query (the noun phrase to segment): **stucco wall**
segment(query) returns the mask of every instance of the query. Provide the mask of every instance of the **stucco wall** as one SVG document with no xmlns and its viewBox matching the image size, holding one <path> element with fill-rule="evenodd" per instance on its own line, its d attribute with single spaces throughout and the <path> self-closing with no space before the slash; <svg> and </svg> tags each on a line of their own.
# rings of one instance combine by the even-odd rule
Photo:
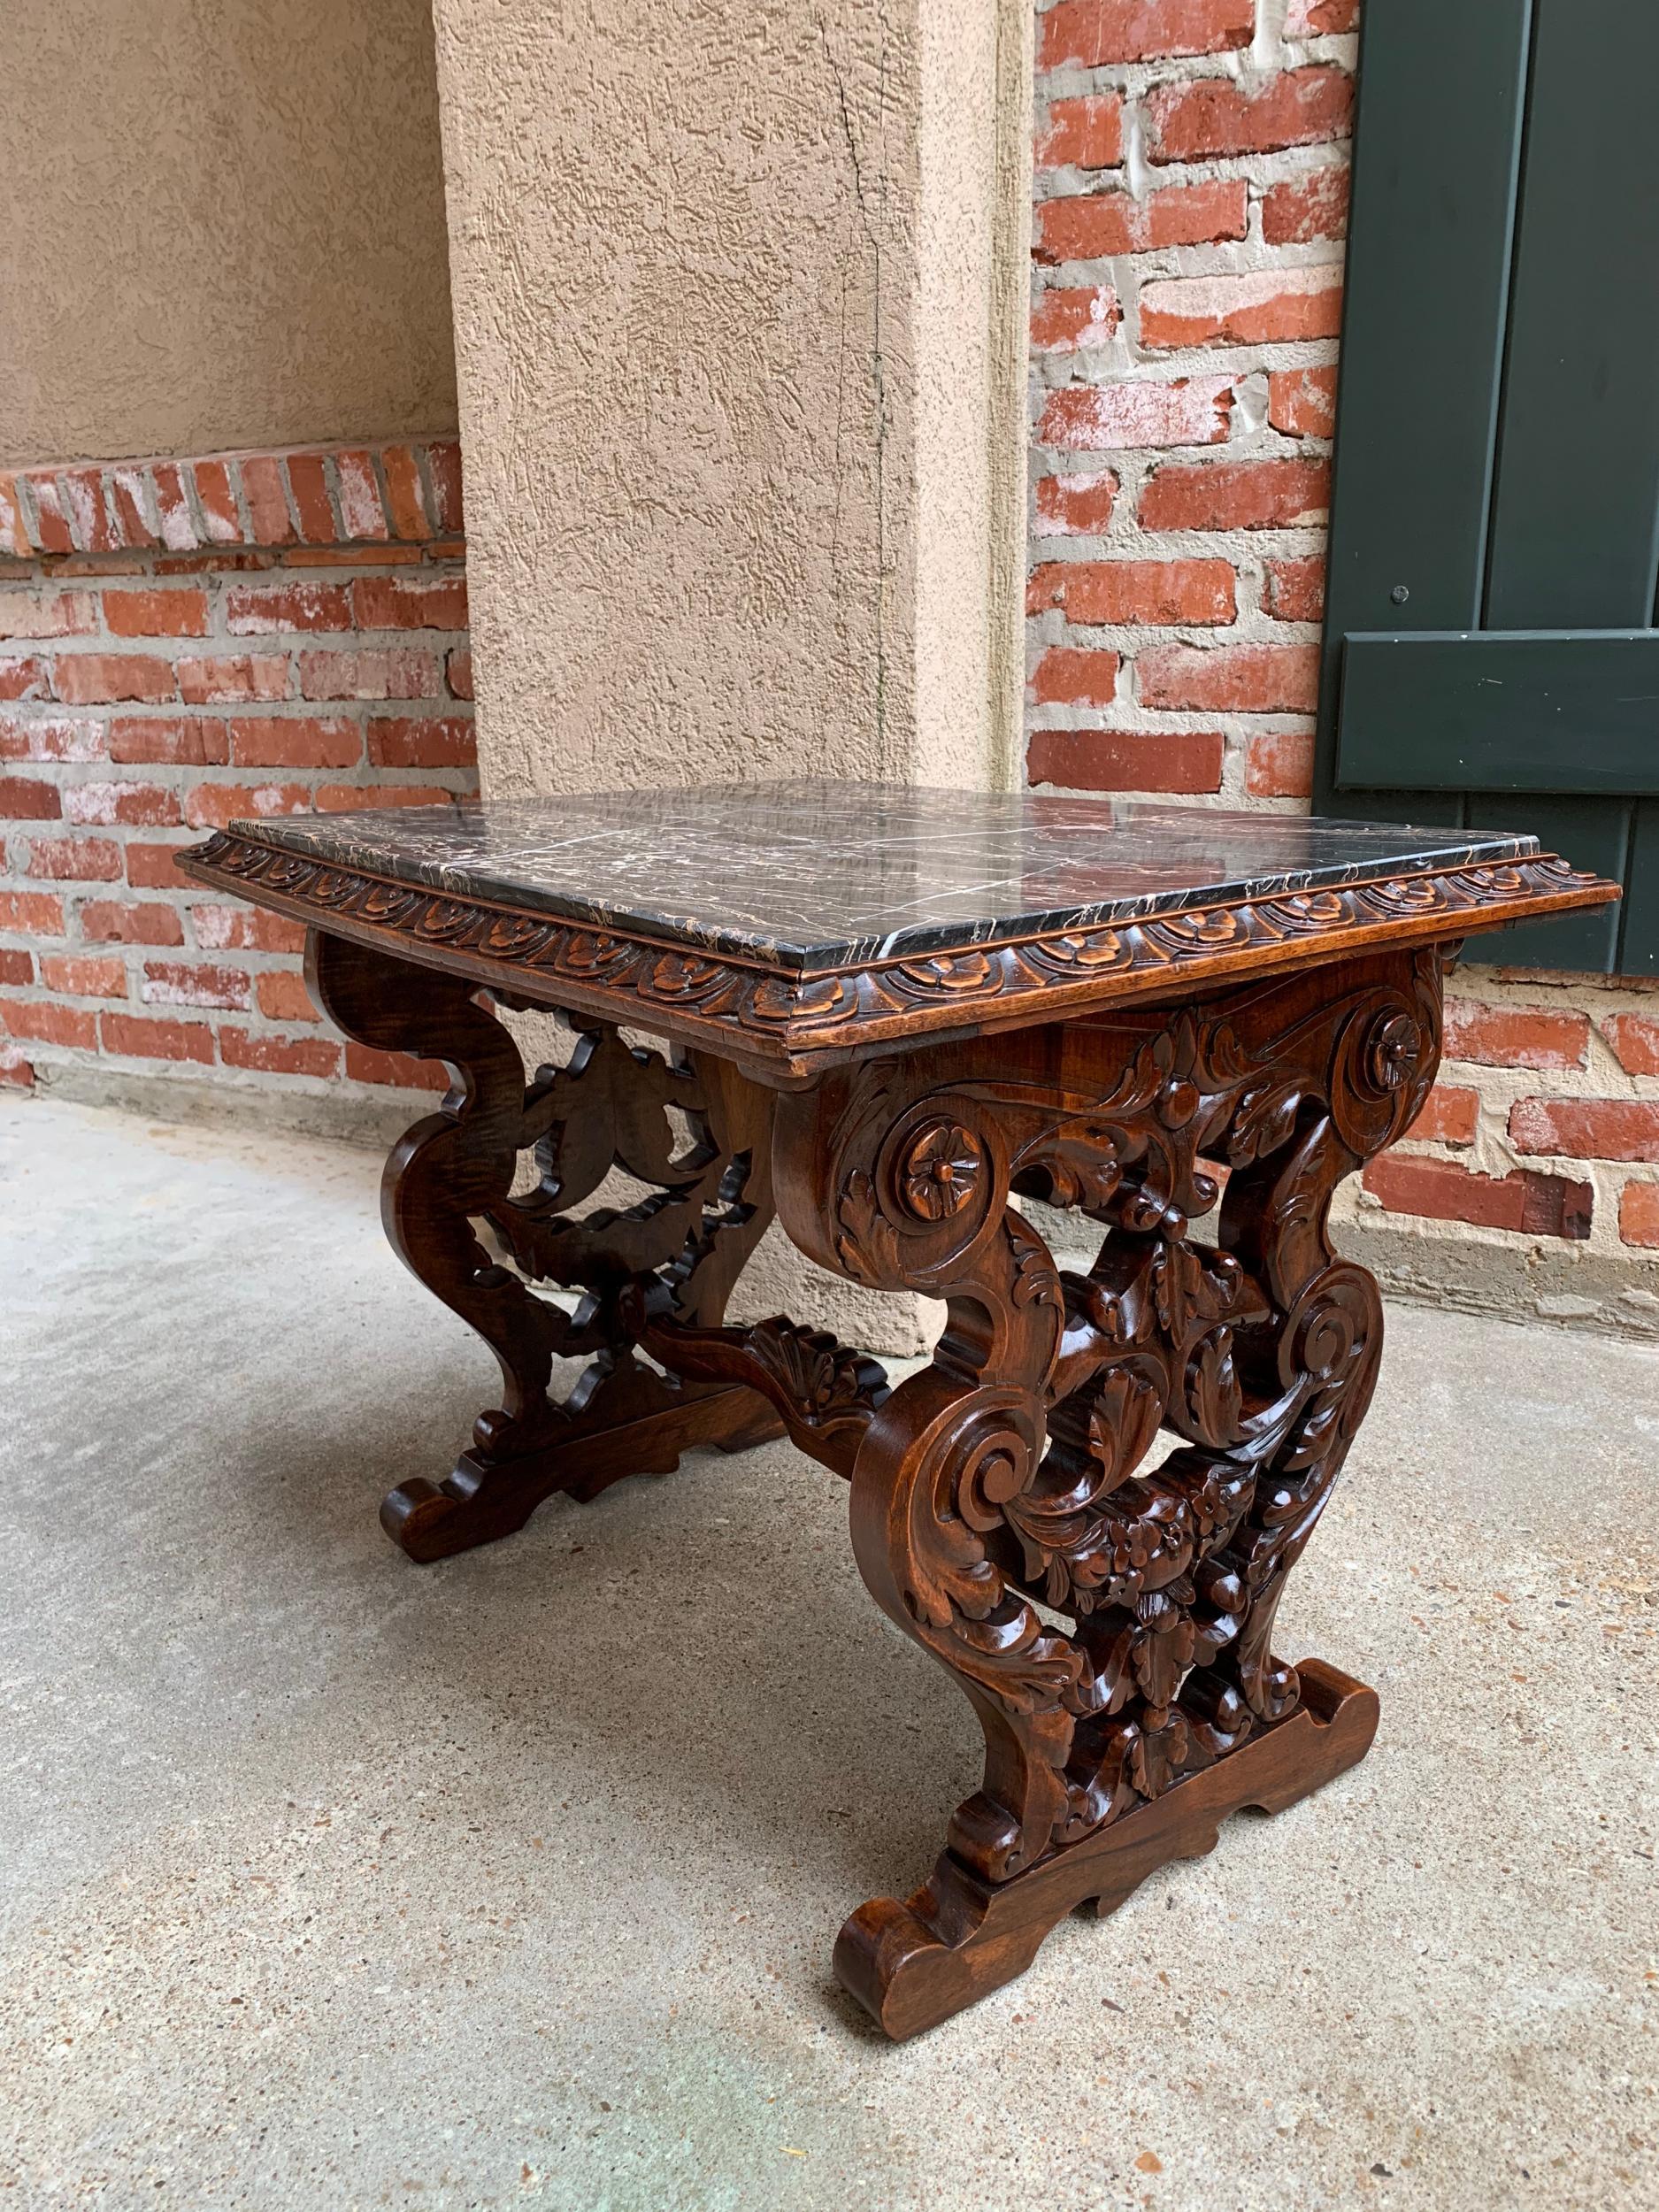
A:
<svg viewBox="0 0 1659 2212">
<path fill-rule="evenodd" d="M 484 784 L 492 794 L 818 774 L 980 785 L 1010 780 L 1018 761 L 1024 522 L 1023 423 L 1029 183 L 1029 12 L 1023 0 L 667 0 L 626 12 L 595 0 L 435 0 Z M 858 1292 L 814 1270 L 773 1231 L 738 1288 L 738 1318 L 788 1308 L 856 1340 L 913 1353 L 931 1333 L 918 1301 Z"/>
<path fill-rule="evenodd" d="M 0 13 L 0 140 L 6 150 L 0 234 L 0 460 L 29 463 L 438 432 L 455 426 L 455 388 L 432 39 L 427 0 L 9 0 Z"/>
<path fill-rule="evenodd" d="M 916 557 L 914 780 L 920 783 L 985 782 L 1008 787 L 1019 780 L 1024 663 L 1022 609 L 1025 545 L 1025 406 L 1029 285 L 1032 64 L 1030 10 L 998 0 L 928 0 L 918 11 L 920 106 L 914 282 Z M 963 702 L 983 697 L 986 718 L 977 729 Z"/>
<path fill-rule="evenodd" d="M 861 0 L 673 0 L 622 15 L 596 0 L 436 0 L 485 784 L 495 792 L 818 772 L 989 781 L 1010 772 L 1015 697 L 999 642 L 1013 634 L 1002 473 L 993 518 L 993 421 L 1014 386 L 1017 323 L 1001 294 L 1025 286 L 1017 233 L 1025 101 L 996 101 L 996 77 L 1020 81 L 1025 12 L 996 0 L 905 0 L 878 13 Z M 948 564 L 949 587 L 918 593 L 935 556 Z M 944 257 L 918 301 L 922 245 Z"/>
</svg>

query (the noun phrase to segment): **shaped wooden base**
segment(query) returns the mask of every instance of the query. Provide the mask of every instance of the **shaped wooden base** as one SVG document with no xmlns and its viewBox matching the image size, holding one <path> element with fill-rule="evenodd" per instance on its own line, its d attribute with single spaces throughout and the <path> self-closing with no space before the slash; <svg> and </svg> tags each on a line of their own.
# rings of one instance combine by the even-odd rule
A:
<svg viewBox="0 0 1659 2212">
<path fill-rule="evenodd" d="M 1379 1717 L 1377 1694 L 1317 1660 L 1299 1666 L 1303 1701 L 1297 1712 L 1084 1842 L 1064 1850 L 1001 1885 L 986 1884 L 947 1850 L 926 1885 L 904 1902 L 886 1897 L 867 1902 L 844 1924 L 833 1955 L 836 1977 L 892 2039 L 901 2041 L 936 2024 L 1027 1970 L 1046 1937 L 1068 1912 L 1093 1901 L 1102 1916 L 1116 1909 L 1156 1869 L 1175 1859 L 1203 1856 L 1217 1846 L 1220 1821 L 1239 1809 L 1280 1812 L 1360 1762 L 1371 1744 Z"/>
<path fill-rule="evenodd" d="M 682 1452 L 703 1446 L 733 1453 L 784 1436 L 785 1425 L 750 1390 L 732 1389 L 696 1397 L 680 1406 L 509 1458 L 488 1460 L 474 1451 L 464 1454 L 452 1474 L 441 1486 L 417 1477 L 392 1490 L 380 1505 L 380 1525 L 411 1560 L 424 1565 L 516 1532 L 546 1498 L 560 1493 L 588 1503 L 617 1481 L 635 1475 L 665 1475 L 677 1470 Z"/>
</svg>

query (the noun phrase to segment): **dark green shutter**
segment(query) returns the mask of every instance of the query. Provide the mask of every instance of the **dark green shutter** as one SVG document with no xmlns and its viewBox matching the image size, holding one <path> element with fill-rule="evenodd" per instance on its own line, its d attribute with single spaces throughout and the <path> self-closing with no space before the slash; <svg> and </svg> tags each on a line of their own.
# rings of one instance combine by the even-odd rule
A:
<svg viewBox="0 0 1659 2212">
<path fill-rule="evenodd" d="M 1374 0 L 1363 15 L 1316 794 L 1320 811 L 1531 831 L 1573 861 L 1624 882 L 1624 905 L 1477 940 L 1477 954 L 1525 964 L 1659 974 L 1659 136 L 1652 105 L 1659 74 L 1658 0 Z"/>
</svg>

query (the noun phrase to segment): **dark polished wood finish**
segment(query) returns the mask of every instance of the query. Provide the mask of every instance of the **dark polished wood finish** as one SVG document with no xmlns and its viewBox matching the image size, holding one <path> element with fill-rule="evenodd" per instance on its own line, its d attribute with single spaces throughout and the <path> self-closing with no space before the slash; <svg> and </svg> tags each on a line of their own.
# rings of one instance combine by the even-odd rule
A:
<svg viewBox="0 0 1659 2212">
<path fill-rule="evenodd" d="M 1302 1699 L 1287 1719 L 1271 1724 L 1223 1760 L 1194 1771 L 1066 1852 L 1056 1853 L 1018 1879 L 990 1883 L 947 1849 L 926 1883 L 904 1903 L 885 1897 L 863 1905 L 842 1927 L 833 1956 L 837 1978 L 895 2041 L 933 2026 L 1028 1970 L 1045 1937 L 1070 1911 L 1091 1903 L 1102 1917 L 1117 1909 L 1151 1873 L 1173 1860 L 1201 1857 L 1216 1847 L 1221 1820 L 1240 1809 L 1279 1813 L 1358 1763 L 1371 1745 L 1379 1717 L 1377 1694 L 1315 1659 L 1300 1667 Z"/>
<path fill-rule="evenodd" d="M 987 1744 L 983 1786 L 954 1816 L 933 1892 L 965 1876 L 1033 1897 L 965 1928 L 959 1917 L 876 1900 L 842 1930 L 840 1971 L 886 2026 L 925 2024 L 938 2003 L 1007 1978 L 1010 1924 L 1027 1950 L 1072 1894 L 1057 1863 L 1087 1851 L 1090 1882 L 1113 1883 L 1102 1836 L 1294 1717 L 1302 1699 L 1300 1674 L 1272 1650 L 1272 1623 L 1286 1578 L 1310 1537 L 1370 1399 L 1381 1347 L 1381 1306 L 1372 1279 L 1333 1250 L 1326 1221 L 1338 1183 L 1409 1126 L 1431 1085 L 1440 1050 L 1440 960 L 1406 950 L 1256 987 L 1171 1013 L 1133 1010 L 862 1066 L 780 1102 L 776 1176 L 781 1218 L 810 1256 L 875 1286 L 945 1299 L 949 1322 L 933 1360 L 872 1412 L 852 1469 L 852 1537 L 864 1579 L 889 1617 L 955 1676 L 979 1717 Z M 1107 1233 L 1088 1275 L 1061 1273 L 1017 1198 L 1079 1207 Z M 1228 1798 L 1220 1782 L 1188 1797 L 1202 1822 Z M 1190 1234 L 1221 1197 L 1212 1242 Z M 1162 1433 L 1179 1440 L 1161 1462 L 1148 1457 Z M 932 1956 L 947 1927 L 948 1966 Z"/>
<path fill-rule="evenodd" d="M 708 958 L 588 936 L 580 988 L 567 988 L 575 925 L 474 920 L 468 903 L 403 885 L 364 894 L 361 875 L 290 856 L 268 866 L 246 836 L 188 856 L 188 871 L 311 919 L 311 987 L 338 1026 L 369 1046 L 442 1058 L 454 1087 L 395 1149 L 384 1181 L 387 1232 L 403 1259 L 496 1353 L 504 1394 L 445 1481 L 411 1479 L 386 1501 L 384 1524 L 411 1557 L 427 1562 L 514 1531 L 552 1491 L 587 1499 L 625 1474 L 668 1471 L 695 1444 L 735 1448 L 783 1432 L 849 1484 L 853 1550 L 876 1603 L 956 1680 L 983 1728 L 983 1781 L 953 1816 L 933 1874 L 910 1900 L 872 1899 L 841 1931 L 836 1973 L 890 2036 L 917 2033 L 1025 1970 L 1056 1920 L 1088 1900 L 1111 1910 L 1158 1864 L 1209 1850 L 1229 1812 L 1282 1809 L 1362 1758 L 1378 1722 L 1375 1694 L 1316 1660 L 1292 1665 L 1272 1646 L 1279 1596 L 1324 1509 L 1372 1394 L 1383 1337 L 1377 1286 L 1333 1247 L 1328 1217 L 1337 1187 L 1410 1126 L 1439 1063 L 1444 946 L 1467 912 L 1551 910 L 1610 894 L 1546 857 L 1322 893 L 1231 902 L 1133 925 L 1142 946 L 1162 927 L 1156 998 L 1120 929 L 937 956 L 931 982 L 875 964 L 826 979 L 748 975 Z M 893 1387 L 878 1363 L 787 1317 L 729 1326 L 728 1296 L 773 1214 L 803 1253 L 853 1283 L 944 1301 L 948 1322 L 933 1356 Z M 569 1061 L 529 1073 L 493 1008 L 565 1004 Z M 1076 1210 L 1102 1234 L 1086 1274 L 1057 1267 L 1029 1203 Z M 666 1053 L 624 1039 L 649 1007 Z M 581 1215 L 617 1171 L 632 1181 L 619 1202 Z M 554 1394 L 556 1361 L 586 1362 L 574 1386 Z M 979 962 L 1023 962 L 988 993 Z M 755 1011 L 764 989 L 795 996 L 777 1018 Z"/>
<path fill-rule="evenodd" d="M 414 1273 L 488 1341 L 502 1369 L 504 1404 L 479 1417 L 471 1447 L 441 1486 L 416 1477 L 392 1492 L 381 1508 L 382 1525 L 412 1558 L 426 1563 L 511 1532 L 555 1490 L 588 1501 L 626 1474 L 672 1472 L 684 1449 L 708 1443 L 735 1450 L 783 1433 L 781 1423 L 753 1390 L 680 1380 L 640 1361 L 622 1310 L 637 1281 L 664 1285 L 664 1313 L 705 1326 L 718 1324 L 737 1272 L 770 1222 L 770 1095 L 718 1061 L 702 1064 L 628 1047 L 613 1028 L 584 1031 L 566 1068 L 541 1071 L 530 1085 L 511 1033 L 454 978 L 386 960 L 348 940 L 312 933 L 307 974 L 316 1001 L 346 1034 L 373 1048 L 442 1058 L 457 1076 L 456 1088 L 393 1151 L 383 1182 L 382 1217 L 392 1246 Z M 655 1202 L 579 1222 L 570 1217 L 616 1166 L 657 1189 Z M 564 1402 L 549 1394 L 555 1359 L 589 1362 Z M 540 1282 L 582 1294 L 572 1313 L 531 1289 Z M 666 1110 L 673 1107 L 691 1125 L 692 1142 L 679 1150 Z M 526 1152 L 534 1161 L 534 1185 L 515 1196 L 514 1176 Z"/>
</svg>

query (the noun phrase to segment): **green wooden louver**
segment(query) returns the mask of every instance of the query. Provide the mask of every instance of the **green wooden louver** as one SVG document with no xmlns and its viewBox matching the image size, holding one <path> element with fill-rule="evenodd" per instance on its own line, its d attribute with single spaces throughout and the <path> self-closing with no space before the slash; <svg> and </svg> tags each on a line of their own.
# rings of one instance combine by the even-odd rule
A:
<svg viewBox="0 0 1659 2212">
<path fill-rule="evenodd" d="M 1659 135 L 1650 112 L 1659 71 L 1659 4 L 1640 0 L 1379 0 L 1363 16 L 1316 792 L 1319 811 L 1525 830 L 1625 886 L 1623 906 L 1527 926 L 1471 948 L 1509 963 L 1659 975 Z"/>
</svg>

